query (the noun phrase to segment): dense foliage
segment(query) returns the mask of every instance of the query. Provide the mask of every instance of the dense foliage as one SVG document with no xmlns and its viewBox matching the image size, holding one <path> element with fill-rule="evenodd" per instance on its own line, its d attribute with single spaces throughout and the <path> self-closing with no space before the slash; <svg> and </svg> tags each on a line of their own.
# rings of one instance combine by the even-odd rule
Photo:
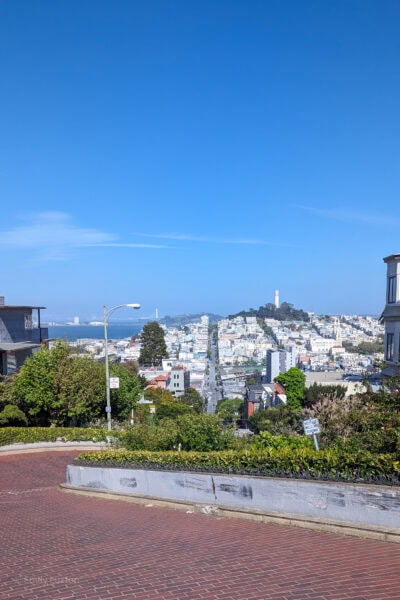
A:
<svg viewBox="0 0 400 600">
<path fill-rule="evenodd" d="M 96 362 L 89 357 L 76 355 L 71 347 L 61 342 L 56 342 L 51 349 L 44 346 L 25 361 L 18 373 L 3 380 L 0 385 L 0 425 L 25 424 L 36 426 L 58 425 L 63 426 L 86 426 L 105 417 L 105 371 L 104 364 Z M 141 393 L 141 382 L 136 374 L 122 365 L 110 364 L 110 375 L 120 377 L 120 389 L 111 392 L 111 401 L 114 419 L 126 419 L 131 409 L 135 407 Z M 12 405 L 16 408 L 5 408 Z"/>
<path fill-rule="evenodd" d="M 0 426 L 6 426 L 19 425 L 21 426 L 28 425 L 28 421 L 26 415 L 16 406 L 12 404 L 6 404 L 0 414 Z"/>
<path fill-rule="evenodd" d="M 391 455 L 383 454 L 377 455 L 365 452 L 347 453 L 331 449 L 318 452 L 308 448 L 292 449 L 278 449 L 266 448 L 261 451 L 239 451 L 229 450 L 221 452 L 181 452 L 177 451 L 159 452 L 118 450 L 83 453 L 74 461 L 80 465 L 113 466 L 146 469 L 195 471 L 295 478 L 385 484 L 400 484 L 400 462 Z"/>
<path fill-rule="evenodd" d="M 0 446 L 19 443 L 53 442 L 58 441 L 88 441 L 99 442 L 106 441 L 109 435 L 108 431 L 104 429 L 84 428 L 43 427 L 2 427 L 0 430 Z M 112 431 L 112 438 L 119 437 L 119 432 Z"/>
<path fill-rule="evenodd" d="M 375 341 L 370 342 L 366 341 L 361 342 L 357 345 L 354 345 L 348 342 L 344 341 L 342 343 L 345 348 L 347 352 L 356 353 L 364 355 L 370 355 L 376 353 L 384 353 L 384 343 L 382 338 Z"/>
<path fill-rule="evenodd" d="M 400 454 L 400 391 L 396 390 L 390 393 L 383 390 L 377 393 L 370 392 L 345 398 L 340 395 L 325 395 L 302 410 L 282 405 L 275 408 L 258 411 L 249 418 L 249 427 L 257 434 L 261 432 L 267 432 L 274 435 L 282 435 L 286 436 L 303 434 L 303 420 L 311 418 L 319 418 L 321 431 L 318 437 L 322 448 L 336 448 L 352 451 L 364 451 L 376 453 L 389 453 Z"/>
<path fill-rule="evenodd" d="M 254 449 L 259 450 L 266 448 L 272 448 L 276 450 L 283 449 L 313 448 L 313 443 L 311 438 L 307 436 L 287 435 L 288 436 L 280 435 L 274 435 L 266 431 L 262 431 L 252 440 Z"/>
<path fill-rule="evenodd" d="M 274 304 L 268 303 L 256 309 L 251 308 L 246 311 L 242 311 L 234 315 L 231 315 L 227 318 L 234 318 L 238 316 L 248 317 L 256 317 L 264 319 L 269 318 L 275 319 L 281 321 L 287 320 L 294 321 L 309 321 L 309 314 L 301 309 L 295 309 L 292 304 L 286 302 L 282 302 L 279 308 L 276 308 Z"/>
<path fill-rule="evenodd" d="M 171 450 L 175 448 L 180 448 L 184 450 L 206 451 L 226 449 L 234 444 L 234 438 L 231 430 L 221 427 L 218 417 L 207 414 L 196 414 L 192 409 L 189 413 L 183 414 L 174 419 L 168 418 L 155 418 L 129 428 L 125 433 L 121 434 L 121 445 L 130 450 Z"/>
<path fill-rule="evenodd" d="M 249 419 L 249 427 L 254 433 L 258 433 L 262 431 L 266 431 L 274 435 L 281 435 L 285 436 L 294 434 L 294 435 L 303 433 L 302 417 L 301 412 L 286 405 L 281 405 L 274 408 L 256 411 Z"/>
<path fill-rule="evenodd" d="M 239 398 L 233 398 L 220 401 L 216 408 L 216 412 L 222 420 L 226 423 L 231 423 L 236 424 L 240 421 L 243 407 L 243 400 Z"/>
<path fill-rule="evenodd" d="M 204 400 L 197 390 L 192 387 L 188 387 L 180 397 L 179 395 L 178 401 L 183 404 L 188 406 L 193 409 L 196 413 L 201 414 L 204 410 Z"/>
<path fill-rule="evenodd" d="M 319 384 L 315 382 L 309 387 L 305 389 L 304 402 L 305 406 L 311 406 L 315 403 L 323 398 L 329 397 L 334 398 L 344 398 L 346 393 L 346 387 L 342 385 L 327 385 Z"/>
<path fill-rule="evenodd" d="M 295 367 L 292 367 L 287 371 L 278 375 L 274 380 L 284 386 L 287 399 L 287 406 L 296 409 L 301 407 L 304 401 L 305 393 L 305 376 L 303 371 Z"/>
</svg>

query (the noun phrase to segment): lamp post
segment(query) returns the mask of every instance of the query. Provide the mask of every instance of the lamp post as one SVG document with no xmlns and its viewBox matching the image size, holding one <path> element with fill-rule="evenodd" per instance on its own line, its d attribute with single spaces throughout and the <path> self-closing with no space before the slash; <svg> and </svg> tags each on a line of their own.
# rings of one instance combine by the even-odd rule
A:
<svg viewBox="0 0 400 600">
<path fill-rule="evenodd" d="M 111 414 L 110 391 L 109 364 L 108 351 L 108 318 L 111 313 L 116 310 L 120 308 L 126 307 L 136 309 L 140 309 L 140 304 L 132 303 L 126 304 L 121 304 L 107 310 L 106 305 L 103 306 L 104 320 L 104 329 L 105 351 L 105 360 L 106 382 L 106 403 L 107 423 L 107 427 L 110 432 L 111 429 Z"/>
</svg>

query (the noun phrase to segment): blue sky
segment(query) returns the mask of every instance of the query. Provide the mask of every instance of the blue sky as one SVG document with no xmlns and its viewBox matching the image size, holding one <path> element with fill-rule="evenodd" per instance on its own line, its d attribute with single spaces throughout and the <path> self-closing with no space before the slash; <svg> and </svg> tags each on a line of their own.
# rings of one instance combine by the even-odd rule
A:
<svg viewBox="0 0 400 600">
<path fill-rule="evenodd" d="M 126 302 L 141 302 L 141 315 L 151 315 L 157 306 L 161 315 L 208 311 L 224 315 L 273 301 L 274 288 L 280 289 L 281 299 L 317 313 L 379 313 L 384 305 L 385 271 L 383 257 L 400 251 L 400 173 L 400 3 L 396 0 L 145 0 L 0 0 L 0 247 L 2 258 L 0 294 L 11 304 L 44 304 L 47 319 L 100 318 L 103 304 L 110 306 Z"/>
</svg>

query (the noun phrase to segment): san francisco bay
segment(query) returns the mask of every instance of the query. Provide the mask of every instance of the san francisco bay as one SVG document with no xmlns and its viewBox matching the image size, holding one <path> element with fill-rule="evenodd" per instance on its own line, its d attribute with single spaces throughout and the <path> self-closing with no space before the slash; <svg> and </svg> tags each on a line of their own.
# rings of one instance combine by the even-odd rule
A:
<svg viewBox="0 0 400 600">
<path fill-rule="evenodd" d="M 69 325 L 61 324 L 48 326 L 49 338 L 52 339 L 58 339 L 70 341 L 76 341 L 80 339 L 104 339 L 104 325 Z M 133 323 L 129 324 L 125 323 L 110 323 L 107 328 L 108 338 L 111 340 L 115 340 L 127 338 L 138 334 L 142 329 L 145 323 L 141 324 Z"/>
</svg>

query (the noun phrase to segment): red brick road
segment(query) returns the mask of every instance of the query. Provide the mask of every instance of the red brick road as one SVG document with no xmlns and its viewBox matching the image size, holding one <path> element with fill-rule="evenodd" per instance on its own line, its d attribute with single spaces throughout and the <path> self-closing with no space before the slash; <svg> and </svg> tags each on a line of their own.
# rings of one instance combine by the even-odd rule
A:
<svg viewBox="0 0 400 600">
<path fill-rule="evenodd" d="M 352 538 L 294 528 L 193 514 L 71 494 L 60 491 L 58 484 L 64 481 L 65 467 L 78 452 L 48 452 L 0 457 L 0 525 L 1 543 L 0 600 L 125 599 L 156 600 L 237 599 L 254 600 L 400 600 L 400 545 Z"/>
</svg>

